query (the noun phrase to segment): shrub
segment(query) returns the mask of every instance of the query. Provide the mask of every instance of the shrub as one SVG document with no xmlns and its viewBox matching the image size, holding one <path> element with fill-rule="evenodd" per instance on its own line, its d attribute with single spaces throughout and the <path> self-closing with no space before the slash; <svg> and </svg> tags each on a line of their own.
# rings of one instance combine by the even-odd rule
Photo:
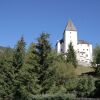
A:
<svg viewBox="0 0 100 100">
<path fill-rule="evenodd" d="M 76 89 L 78 82 L 78 78 L 72 78 L 68 80 L 65 85 L 66 91 L 68 93 L 74 93 L 75 94 L 76 93 Z"/>
<path fill-rule="evenodd" d="M 80 78 L 78 83 L 77 86 L 76 91 L 77 89 L 77 96 L 80 97 L 89 97 L 91 94 L 95 89 L 95 79 L 91 76 L 82 76 L 84 77 Z"/>
<path fill-rule="evenodd" d="M 97 80 L 95 83 L 96 88 L 94 92 L 94 97 L 100 97 L 100 80 Z"/>
</svg>

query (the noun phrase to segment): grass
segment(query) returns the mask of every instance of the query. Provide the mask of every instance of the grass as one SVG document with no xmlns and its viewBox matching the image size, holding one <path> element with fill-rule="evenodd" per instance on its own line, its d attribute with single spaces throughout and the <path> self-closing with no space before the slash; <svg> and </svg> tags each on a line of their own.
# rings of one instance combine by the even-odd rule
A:
<svg viewBox="0 0 100 100">
<path fill-rule="evenodd" d="M 77 74 L 75 75 L 80 75 L 84 73 L 93 72 L 94 72 L 94 69 L 91 67 L 78 66 L 76 69 L 75 73 Z"/>
</svg>

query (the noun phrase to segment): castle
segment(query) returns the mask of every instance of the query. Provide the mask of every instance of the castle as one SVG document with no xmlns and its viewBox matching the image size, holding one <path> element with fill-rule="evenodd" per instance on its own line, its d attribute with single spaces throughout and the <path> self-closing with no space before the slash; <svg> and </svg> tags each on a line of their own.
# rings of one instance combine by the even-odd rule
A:
<svg viewBox="0 0 100 100">
<path fill-rule="evenodd" d="M 72 42 L 73 47 L 76 53 L 77 60 L 79 65 L 90 66 L 90 65 L 92 61 L 92 44 L 91 44 L 86 41 L 82 40 L 78 40 L 77 34 L 77 30 L 72 21 L 70 20 L 69 20 L 66 27 L 65 28 L 65 29 L 63 33 L 63 38 L 61 40 L 57 41 L 56 46 L 57 53 L 67 53 L 69 43 Z"/>
</svg>

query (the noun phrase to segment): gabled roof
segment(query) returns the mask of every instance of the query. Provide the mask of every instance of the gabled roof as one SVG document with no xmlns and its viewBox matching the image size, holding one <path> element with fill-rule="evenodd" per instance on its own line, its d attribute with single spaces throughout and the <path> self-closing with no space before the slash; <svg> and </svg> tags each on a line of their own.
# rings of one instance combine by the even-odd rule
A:
<svg viewBox="0 0 100 100">
<path fill-rule="evenodd" d="M 69 20 L 65 29 L 67 31 L 77 31 L 77 30 L 72 21 L 70 20 Z"/>
</svg>

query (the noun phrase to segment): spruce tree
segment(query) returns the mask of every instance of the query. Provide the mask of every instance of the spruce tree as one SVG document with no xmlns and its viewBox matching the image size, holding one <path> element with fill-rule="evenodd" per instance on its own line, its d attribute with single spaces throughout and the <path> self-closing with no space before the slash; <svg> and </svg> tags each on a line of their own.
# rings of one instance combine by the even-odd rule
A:
<svg viewBox="0 0 100 100">
<path fill-rule="evenodd" d="M 36 73 L 37 69 L 35 68 L 38 66 L 37 61 L 36 49 L 36 45 L 33 43 L 31 43 L 31 44 L 26 55 L 25 60 L 25 64 L 21 73 L 23 72 L 23 76 L 24 76 L 22 80 L 25 80 L 23 81 L 27 80 L 27 84 L 24 86 L 27 87 L 27 90 L 25 90 L 31 94 L 35 94 L 34 95 L 39 93 L 41 89 L 40 85 L 38 85 L 38 75 Z M 29 90 L 28 88 L 29 84 L 31 86 Z"/>
<path fill-rule="evenodd" d="M 68 47 L 67 57 L 66 60 L 68 63 L 72 63 L 72 64 L 76 69 L 77 65 L 77 61 L 75 52 L 71 41 Z"/>
<path fill-rule="evenodd" d="M 24 63 L 25 51 L 25 42 L 23 37 L 21 37 L 21 38 L 18 42 L 14 51 L 13 60 L 13 65 L 15 69 L 15 73 L 16 72 L 22 67 Z"/>
<path fill-rule="evenodd" d="M 36 49 L 37 61 L 38 66 L 36 66 L 36 72 L 38 76 L 38 83 L 42 88 L 41 93 L 46 93 L 46 92 L 50 87 L 52 83 L 50 82 L 52 82 L 51 77 L 52 79 L 53 73 L 52 66 L 51 65 L 53 61 L 52 57 L 50 56 L 52 48 L 51 50 L 51 46 L 48 40 L 49 36 L 49 35 L 50 34 L 42 33 L 38 39 L 38 41 L 36 45 Z"/>
<path fill-rule="evenodd" d="M 13 83 L 14 79 L 13 76 L 14 74 L 13 73 L 12 60 L 12 56 L 13 52 L 11 48 L 7 48 L 4 52 L 2 56 L 2 59 L 0 61 L 0 100 L 8 100 L 6 99 L 11 100 L 12 100 L 13 96 L 13 91 L 12 93 L 13 89 Z"/>
<path fill-rule="evenodd" d="M 21 83 L 20 72 L 24 64 L 25 50 L 25 42 L 23 37 L 21 37 L 21 38 L 18 42 L 15 49 L 14 48 L 13 59 L 12 64 L 14 71 L 14 79 L 13 86 L 14 84 L 13 94 L 14 100 L 20 100 L 19 97 L 20 99 L 22 94 L 21 91 Z"/>
<path fill-rule="evenodd" d="M 95 68 L 95 73 L 100 76 L 100 45 L 96 45 L 95 49 L 94 47 L 93 55 L 93 59 L 94 65 L 97 66 L 93 68 Z"/>
</svg>

